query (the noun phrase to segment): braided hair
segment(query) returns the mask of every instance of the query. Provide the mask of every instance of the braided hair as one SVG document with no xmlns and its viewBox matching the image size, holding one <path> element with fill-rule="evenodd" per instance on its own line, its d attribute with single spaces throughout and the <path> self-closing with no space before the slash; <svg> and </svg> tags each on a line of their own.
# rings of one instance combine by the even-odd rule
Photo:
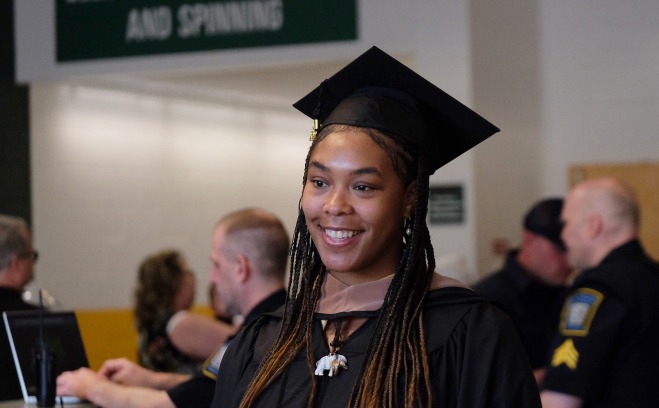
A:
<svg viewBox="0 0 659 408">
<path fill-rule="evenodd" d="M 377 318 L 375 332 L 366 351 L 366 355 L 350 395 L 349 406 L 408 407 L 423 407 L 431 405 L 431 396 L 423 320 L 423 306 L 435 266 L 434 255 L 426 222 L 429 174 L 424 157 L 395 136 L 371 129 L 357 128 L 361 132 L 368 134 L 388 155 L 396 172 L 406 187 L 417 182 L 417 197 L 409 226 L 413 231 L 405 240 L 405 248 Z M 283 372 L 299 352 L 305 350 L 311 374 L 314 370 L 315 362 L 312 345 L 312 331 L 316 306 L 327 271 L 310 236 L 303 211 L 300 205 L 292 246 L 287 302 L 279 335 L 270 351 L 264 358 L 241 403 L 241 407 L 252 407 L 262 392 Z M 306 182 L 310 158 L 316 146 L 329 134 L 354 127 L 343 125 L 331 125 L 322 129 L 311 146 L 305 162 L 303 186 Z M 308 402 L 309 407 L 315 406 L 317 385 L 316 377 L 311 375 L 312 386 Z M 382 366 L 394 364 L 392 370 L 381 370 Z"/>
</svg>

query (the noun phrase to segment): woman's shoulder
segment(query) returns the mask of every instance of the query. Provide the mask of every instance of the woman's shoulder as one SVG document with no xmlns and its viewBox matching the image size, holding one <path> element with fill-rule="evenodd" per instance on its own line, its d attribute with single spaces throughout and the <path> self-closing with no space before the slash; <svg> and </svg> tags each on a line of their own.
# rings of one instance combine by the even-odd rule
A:
<svg viewBox="0 0 659 408">
<path fill-rule="evenodd" d="M 486 335 L 486 331 L 507 331 L 514 328 L 508 316 L 484 297 L 463 285 L 431 289 L 428 293 L 424 310 L 425 316 L 425 325 L 430 348 L 440 348 L 453 337 L 474 336 Z"/>
<path fill-rule="evenodd" d="M 425 308 L 427 313 L 442 312 L 467 309 L 473 306 L 487 301 L 483 296 L 473 291 L 470 287 L 455 279 L 435 273 L 432 278 L 429 291 L 427 295 Z"/>
<path fill-rule="evenodd" d="M 264 313 L 260 315 L 247 324 L 240 328 L 232 340 L 230 340 L 231 344 L 236 350 L 236 352 L 260 355 L 264 355 L 269 348 L 274 342 L 279 334 L 279 330 L 283 316 L 284 306 L 273 311 Z"/>
<path fill-rule="evenodd" d="M 424 310 L 427 319 L 438 320 L 451 320 L 460 319 L 472 309 L 482 307 L 489 307 L 490 304 L 486 298 L 465 286 L 452 286 L 435 289 L 431 289 L 427 295 Z"/>
</svg>

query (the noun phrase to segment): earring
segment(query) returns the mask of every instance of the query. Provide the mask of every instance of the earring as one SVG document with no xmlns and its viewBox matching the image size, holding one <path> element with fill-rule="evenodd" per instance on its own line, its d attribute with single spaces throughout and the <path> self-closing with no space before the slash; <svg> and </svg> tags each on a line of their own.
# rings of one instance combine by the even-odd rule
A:
<svg viewBox="0 0 659 408">
<path fill-rule="evenodd" d="M 405 233 L 405 235 L 409 237 L 412 233 L 411 222 L 411 217 L 404 219 Z"/>
</svg>

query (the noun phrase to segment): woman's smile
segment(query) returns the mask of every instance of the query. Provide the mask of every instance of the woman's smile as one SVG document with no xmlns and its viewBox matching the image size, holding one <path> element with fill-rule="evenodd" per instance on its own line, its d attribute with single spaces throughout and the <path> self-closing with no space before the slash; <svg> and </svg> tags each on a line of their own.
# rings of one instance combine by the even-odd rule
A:
<svg viewBox="0 0 659 408">
<path fill-rule="evenodd" d="M 327 228 L 323 228 L 325 234 L 329 239 L 336 240 L 345 240 L 353 237 L 360 234 L 362 231 L 344 230 L 334 230 Z"/>
</svg>

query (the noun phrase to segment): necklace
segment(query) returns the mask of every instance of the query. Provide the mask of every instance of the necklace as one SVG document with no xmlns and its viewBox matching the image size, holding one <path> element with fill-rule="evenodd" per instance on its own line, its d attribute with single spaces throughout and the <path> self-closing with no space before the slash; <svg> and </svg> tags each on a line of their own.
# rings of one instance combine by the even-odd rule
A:
<svg viewBox="0 0 659 408">
<path fill-rule="evenodd" d="M 338 374 L 340 368 L 348 369 L 346 357 L 338 353 L 343 343 L 340 338 L 342 319 L 334 319 L 335 330 L 334 337 L 330 344 L 330 353 L 326 356 L 322 357 L 316 364 L 316 369 L 314 374 L 317 376 L 324 376 L 324 371 L 327 370 L 329 371 L 328 377 L 332 377 Z M 323 328 L 327 322 L 323 321 Z"/>
</svg>

